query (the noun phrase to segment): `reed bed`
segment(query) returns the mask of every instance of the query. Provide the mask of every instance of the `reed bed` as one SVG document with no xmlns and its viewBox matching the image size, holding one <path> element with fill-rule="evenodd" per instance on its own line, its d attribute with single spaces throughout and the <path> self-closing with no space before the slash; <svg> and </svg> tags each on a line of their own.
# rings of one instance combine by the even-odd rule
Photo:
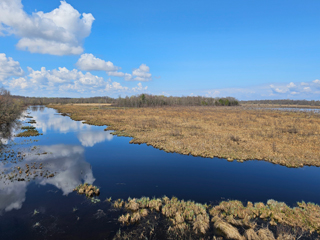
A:
<svg viewBox="0 0 320 240">
<path fill-rule="evenodd" d="M 116 135 L 134 137 L 129 143 L 145 143 L 168 152 L 173 152 L 211 158 L 216 157 L 226 158 L 230 161 L 237 160 L 241 162 L 254 159 L 267 161 L 289 167 L 320 166 L 320 114 L 312 112 L 301 112 L 281 111 L 265 109 L 250 109 L 243 107 L 181 107 L 135 108 L 114 108 L 96 109 L 89 106 L 55 105 L 49 105 L 62 113 L 67 113 L 75 120 L 85 120 L 87 124 L 100 125 L 108 125 L 107 130 L 114 130 Z"/>
</svg>

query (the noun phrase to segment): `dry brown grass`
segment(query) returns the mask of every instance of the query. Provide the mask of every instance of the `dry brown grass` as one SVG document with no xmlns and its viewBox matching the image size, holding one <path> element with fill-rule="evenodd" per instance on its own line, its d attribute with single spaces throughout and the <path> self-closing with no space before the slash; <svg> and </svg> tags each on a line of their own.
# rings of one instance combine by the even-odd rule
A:
<svg viewBox="0 0 320 240">
<path fill-rule="evenodd" d="M 269 108 L 301 108 L 316 109 L 320 109 L 320 106 L 305 105 L 291 104 L 271 104 L 251 103 L 241 103 L 242 106 L 251 107 Z"/>
<path fill-rule="evenodd" d="M 222 157 L 231 161 L 235 159 L 239 161 L 257 159 L 292 167 L 300 167 L 307 165 L 320 166 L 320 114 L 309 112 L 278 111 L 265 109 L 250 109 L 243 107 L 174 107 L 152 108 L 111 108 L 99 109 L 88 106 L 62 105 L 50 105 L 60 112 L 69 113 L 73 120 L 85 120 L 88 124 L 99 125 L 108 125 L 108 130 L 114 130 L 117 135 L 134 137 L 130 143 L 145 143 L 166 151 L 205 157 Z"/>
<path fill-rule="evenodd" d="M 75 104 L 71 104 L 69 105 L 82 106 L 111 106 L 111 103 L 73 103 Z"/>
<path fill-rule="evenodd" d="M 124 209 L 128 212 L 118 217 L 118 221 L 125 225 L 135 224 L 141 222 L 145 217 L 153 218 L 155 212 L 161 213 L 167 220 L 169 224 L 166 228 L 167 233 L 179 236 L 177 239 L 189 239 L 184 237 L 190 232 L 195 234 L 193 239 L 205 239 L 212 234 L 225 237 L 222 239 L 255 240 L 270 240 L 275 239 L 280 240 L 289 239 L 298 239 L 304 236 L 308 239 L 312 239 L 320 233 L 320 220 L 319 216 L 320 210 L 320 206 L 311 203 L 297 202 L 298 207 L 290 208 L 284 203 L 270 200 L 265 204 L 261 202 L 253 204 L 249 201 L 245 207 L 240 201 L 224 201 L 217 205 L 212 207 L 191 201 L 180 200 L 175 197 L 169 198 L 165 196 L 162 198 L 153 198 L 143 197 L 139 199 L 134 198 L 130 198 L 126 201 L 119 199 L 114 202 L 113 207 L 121 209 L 124 205 Z M 117 204 L 121 201 L 121 207 Z M 269 225 L 273 226 L 269 230 Z M 198 238 L 201 236 L 205 238 Z"/>
</svg>

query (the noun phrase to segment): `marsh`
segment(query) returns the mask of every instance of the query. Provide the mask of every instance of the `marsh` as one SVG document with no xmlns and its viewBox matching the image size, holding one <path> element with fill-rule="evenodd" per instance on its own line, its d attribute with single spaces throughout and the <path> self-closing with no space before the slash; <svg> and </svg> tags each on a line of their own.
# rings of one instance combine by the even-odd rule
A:
<svg viewBox="0 0 320 240">
<path fill-rule="evenodd" d="M 112 208 L 115 199 L 139 198 L 143 196 L 161 198 L 165 195 L 170 197 L 175 196 L 179 199 L 189 200 L 204 204 L 216 206 L 222 201 L 235 200 L 267 203 L 268 199 L 275 199 L 293 207 L 302 201 L 319 203 L 320 192 L 316 191 L 320 180 L 319 169 L 315 167 L 291 168 L 262 161 L 231 162 L 221 158 L 205 158 L 166 152 L 144 144 L 129 144 L 132 138 L 113 135 L 113 131 L 104 131 L 107 126 L 96 126 L 87 124 L 82 121 L 71 120 L 69 116 L 62 116 L 51 108 L 30 108 L 30 114 L 35 121 L 30 128 L 35 128 L 43 135 L 25 138 L 11 138 L 6 147 L 8 153 L 2 155 L 1 175 L 0 206 L 1 215 L 0 230 L 5 228 L 7 231 L 0 231 L 1 239 L 25 237 L 23 239 L 57 239 L 67 239 L 72 236 L 77 239 L 86 239 L 93 236 L 99 239 L 116 237 L 121 224 L 117 219 L 126 212 Z M 100 189 L 99 201 L 89 199 L 72 191 L 82 183 L 92 184 Z M 27 181 L 18 181 L 21 168 L 24 175 L 26 169 L 32 170 Z M 96 218 L 97 210 L 103 211 L 106 215 Z M 29 118 L 23 118 L 23 126 L 28 126 Z M 12 167 L 16 169 L 17 177 L 11 173 Z M 88 232 L 87 228 L 95 228 L 94 232 Z M 35 210 L 40 213 L 34 215 Z M 55 176 L 49 177 L 52 172 Z M 159 219 L 165 220 L 159 215 Z"/>
</svg>

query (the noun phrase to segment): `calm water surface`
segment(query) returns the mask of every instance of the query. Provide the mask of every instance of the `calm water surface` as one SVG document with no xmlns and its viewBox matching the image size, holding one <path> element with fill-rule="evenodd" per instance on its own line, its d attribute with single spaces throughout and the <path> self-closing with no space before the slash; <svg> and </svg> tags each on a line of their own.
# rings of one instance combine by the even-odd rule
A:
<svg viewBox="0 0 320 240">
<path fill-rule="evenodd" d="M 118 212 L 113 211 L 108 203 L 103 201 L 109 196 L 113 199 L 146 196 L 150 197 L 175 196 L 181 199 L 218 204 L 220 200 L 235 199 L 243 201 L 266 202 L 269 198 L 285 202 L 293 207 L 297 201 L 308 201 L 320 203 L 320 169 L 315 167 L 305 167 L 297 169 L 291 169 L 262 161 L 232 162 L 217 158 L 213 159 L 181 155 L 174 153 L 166 153 L 150 146 L 129 144 L 130 138 L 113 136 L 109 131 L 104 131 L 105 127 L 91 126 L 58 114 L 54 109 L 44 108 L 40 110 L 35 108 L 29 108 L 30 114 L 37 123 L 33 125 L 44 135 L 30 138 L 15 138 L 7 144 L 11 148 L 29 153 L 23 162 L 16 164 L 43 162 L 51 172 L 57 172 L 53 178 L 37 178 L 29 182 L 5 181 L 0 179 L 0 239 L 111 239 L 120 226 L 117 222 Z M 101 202 L 93 204 L 82 195 L 78 195 L 71 190 L 83 182 L 87 182 L 99 186 L 101 193 L 99 197 Z M 0 162 L 0 173 L 15 165 Z M 39 142 L 25 143 L 27 139 L 37 139 Z M 103 210 L 105 215 L 99 214 L 98 209 Z M 45 151 L 47 155 L 36 155 Z M 36 150 L 31 150 L 34 146 L 38 146 Z M 35 209 L 40 213 L 34 214 Z"/>
</svg>

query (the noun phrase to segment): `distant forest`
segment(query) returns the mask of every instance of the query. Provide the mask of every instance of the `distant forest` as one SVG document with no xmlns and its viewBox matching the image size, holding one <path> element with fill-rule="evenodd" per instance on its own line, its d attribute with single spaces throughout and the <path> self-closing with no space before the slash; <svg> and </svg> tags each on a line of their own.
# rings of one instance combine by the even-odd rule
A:
<svg viewBox="0 0 320 240">
<path fill-rule="evenodd" d="M 12 96 L 14 98 L 22 102 L 26 105 L 44 105 L 52 103 L 55 104 L 65 104 L 88 103 L 109 103 L 115 106 L 124 107 L 144 107 L 167 106 L 234 106 L 239 105 L 239 101 L 232 97 L 220 98 L 210 98 L 197 96 L 191 97 L 170 97 L 154 95 L 144 94 L 139 94 L 141 95 L 122 98 L 122 97 L 117 98 L 103 97 L 79 98 L 54 98 L 38 97 L 34 97 Z"/>
<path fill-rule="evenodd" d="M 115 105 L 122 107 L 144 107 L 167 106 L 234 106 L 239 105 L 239 101 L 232 97 L 222 98 L 210 98 L 198 96 L 178 97 L 174 97 L 170 96 L 170 97 L 154 95 L 142 94 L 141 95 L 128 97 L 124 98 L 119 98 L 115 100 Z"/>
<path fill-rule="evenodd" d="M 304 100 L 292 100 L 286 99 L 288 100 L 256 100 L 244 101 L 240 101 L 240 103 L 258 104 L 272 104 L 289 105 L 305 105 L 316 106 L 320 106 L 320 101 L 310 100 L 312 101 Z"/>
<path fill-rule="evenodd" d="M 12 97 L 22 102 L 26 105 L 44 105 L 52 103 L 53 104 L 65 104 L 86 103 L 114 103 L 115 99 L 105 96 L 107 97 L 100 97 L 80 98 L 70 98 L 50 97 L 28 97 L 13 95 Z"/>
</svg>

